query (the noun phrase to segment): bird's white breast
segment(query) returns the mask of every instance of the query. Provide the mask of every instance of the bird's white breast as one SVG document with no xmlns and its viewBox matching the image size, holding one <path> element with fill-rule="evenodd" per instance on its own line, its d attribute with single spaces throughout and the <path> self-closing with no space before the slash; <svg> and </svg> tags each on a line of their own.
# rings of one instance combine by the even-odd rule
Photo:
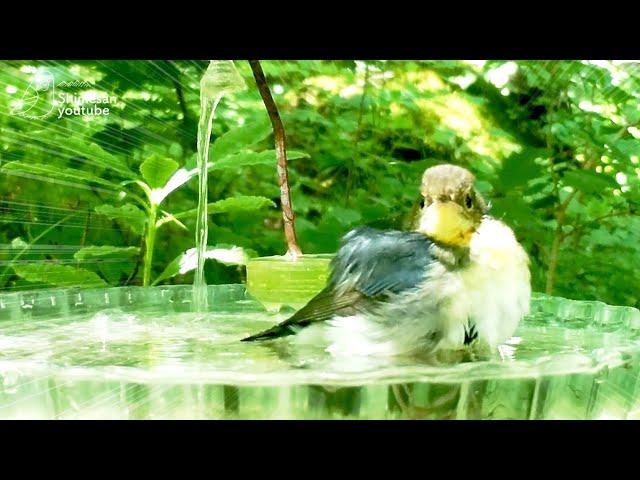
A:
<svg viewBox="0 0 640 480">
<path fill-rule="evenodd" d="M 448 316 L 452 328 L 456 322 L 464 322 L 467 318 L 476 324 L 479 339 L 493 349 L 512 336 L 522 317 L 528 313 L 531 293 L 528 255 L 517 241 L 511 229 L 500 221 L 490 218 L 485 218 L 471 239 L 470 248 L 470 261 L 467 267 L 456 273 L 459 290 L 455 296 L 450 298 Z M 464 338 L 464 329 L 450 328 L 447 341 L 442 343 L 452 346 Z"/>
</svg>

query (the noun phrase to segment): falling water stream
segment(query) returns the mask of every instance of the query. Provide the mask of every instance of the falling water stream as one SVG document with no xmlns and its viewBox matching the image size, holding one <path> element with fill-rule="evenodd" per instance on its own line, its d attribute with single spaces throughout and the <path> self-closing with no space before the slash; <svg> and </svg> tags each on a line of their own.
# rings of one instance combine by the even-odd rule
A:
<svg viewBox="0 0 640 480">
<path fill-rule="evenodd" d="M 200 84 L 200 116 L 198 125 L 197 144 L 197 162 L 199 173 L 199 194 L 196 227 L 196 237 L 197 267 L 194 280 L 193 291 L 193 301 L 194 311 L 203 312 L 208 309 L 206 281 L 204 275 L 204 267 L 208 236 L 208 166 L 210 138 L 216 109 L 218 104 L 224 95 L 245 89 L 246 85 L 234 66 L 233 61 L 224 61 L 212 60 L 202 78 Z"/>
</svg>

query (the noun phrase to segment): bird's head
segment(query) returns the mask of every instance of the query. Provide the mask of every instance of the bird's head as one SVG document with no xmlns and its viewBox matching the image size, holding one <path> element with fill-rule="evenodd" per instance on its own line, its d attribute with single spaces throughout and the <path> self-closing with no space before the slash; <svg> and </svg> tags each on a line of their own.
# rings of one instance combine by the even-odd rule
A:
<svg viewBox="0 0 640 480">
<path fill-rule="evenodd" d="M 454 165 L 444 164 L 428 168 L 423 174 L 420 192 L 422 197 L 419 210 L 414 227 L 416 231 L 428 236 L 437 242 L 448 246 L 467 247 L 473 234 L 481 223 L 483 215 L 487 212 L 487 206 L 484 200 L 474 187 L 475 176 L 464 168 Z"/>
</svg>

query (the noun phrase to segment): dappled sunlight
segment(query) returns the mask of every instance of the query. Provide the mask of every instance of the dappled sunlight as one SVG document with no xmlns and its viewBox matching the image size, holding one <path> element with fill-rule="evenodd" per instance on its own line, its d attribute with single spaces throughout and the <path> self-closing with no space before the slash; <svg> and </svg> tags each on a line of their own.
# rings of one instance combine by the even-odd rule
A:
<svg viewBox="0 0 640 480">
<path fill-rule="evenodd" d="M 502 89 L 509 81 L 513 75 L 517 72 L 518 68 L 517 64 L 514 62 L 507 62 L 495 68 L 488 71 L 485 76 L 493 85 L 500 89 Z"/>
<path fill-rule="evenodd" d="M 637 360 L 640 295 L 637 287 L 640 258 L 640 62 L 559 60 L 322 60 L 312 61 L 90 60 L 0 61 L 0 377 L 0 416 L 35 414 L 15 407 L 37 393 L 48 392 L 45 414 L 63 418 L 98 415 L 156 418 L 173 415 L 238 417 L 266 411 L 275 416 L 320 414 L 340 417 L 447 418 L 622 418 L 639 412 L 629 390 L 640 372 Z M 396 240 L 415 228 L 429 198 L 422 197 L 425 168 L 446 163 L 466 167 L 475 177 L 474 189 L 458 188 L 461 218 L 491 216 L 509 226 L 528 258 L 533 297 L 529 314 L 510 338 L 486 359 L 473 345 L 451 364 L 433 364 L 430 358 L 363 358 L 334 362 L 326 345 L 308 345 L 291 358 L 293 322 L 273 330 L 274 323 L 289 318 L 320 291 L 325 292 L 308 317 L 296 317 L 318 326 L 338 307 L 361 314 L 358 303 L 366 294 L 360 280 L 380 285 L 376 268 L 354 280 L 353 301 L 324 288 L 343 235 L 359 226 L 396 231 Z M 351 273 L 377 265 L 404 280 L 421 254 L 431 266 L 442 253 L 455 256 L 447 277 L 473 264 L 475 254 L 414 235 L 428 252 L 413 251 L 396 262 L 392 246 L 357 263 Z M 287 334 L 285 342 L 269 344 L 238 341 L 265 330 Z M 72 392 L 61 375 L 93 382 Z M 465 228 L 464 234 L 476 238 L 483 229 Z M 517 309 L 525 310 L 530 298 L 523 296 Z M 350 411 L 336 413 L 331 402 Z M 178 396 L 162 390 L 169 383 Z M 375 246 L 365 235 L 364 248 Z"/>
<path fill-rule="evenodd" d="M 438 91 L 445 88 L 445 84 L 439 76 L 435 72 L 428 70 L 418 72 L 407 72 L 406 78 L 419 92 L 434 91 Z"/>
<path fill-rule="evenodd" d="M 492 213 L 514 226 L 532 257 L 534 284 L 545 290 L 559 207 L 571 196 L 559 249 L 562 268 L 552 279 L 555 292 L 584 291 L 586 296 L 613 301 L 638 297 L 627 289 L 630 262 L 621 266 L 621 284 L 614 290 L 577 274 L 578 264 L 600 271 L 599 263 L 590 258 L 570 261 L 576 254 L 568 246 L 585 242 L 593 220 L 607 214 L 592 206 L 600 202 L 617 214 L 631 215 L 640 196 L 640 132 L 638 63 L 618 61 L 387 61 L 268 61 L 264 67 L 287 133 L 292 199 L 310 253 L 335 250 L 340 236 L 358 223 L 374 223 L 387 227 L 400 225 L 415 199 L 417 180 L 427 165 L 447 161 L 472 168 L 483 191 L 492 194 Z M 177 256 L 192 247 L 196 129 L 199 112 L 199 83 L 206 61 L 61 61 L 3 62 L 0 71 L 0 175 L 5 177 L 3 197 L 7 202 L 0 242 L 9 244 L 16 238 L 34 238 L 68 214 L 38 213 L 42 205 L 64 209 L 74 205 L 87 227 L 67 236 L 66 245 L 142 246 L 148 201 L 164 204 L 153 268 L 156 276 Z M 274 174 L 273 139 L 264 107 L 247 65 L 237 62 L 248 91 L 230 95 L 213 127 L 211 160 L 210 200 L 238 198 L 236 206 L 254 205 L 254 209 L 212 213 L 209 228 L 218 243 L 251 248 L 261 255 L 282 253 L 282 216 L 276 207 L 280 193 Z M 47 90 L 47 74 L 53 75 L 55 87 L 51 116 L 39 118 L 17 115 L 26 110 L 24 91 L 30 86 Z M 127 267 L 86 265 L 111 285 L 140 282 L 140 270 L 129 257 Z M 178 167 L 168 171 L 146 195 L 134 182 L 142 180 L 141 166 L 151 157 Z M 94 105 L 108 97 L 109 115 L 72 114 L 59 116 L 57 108 Z M 632 259 L 640 259 L 635 245 L 612 236 L 607 249 L 623 249 Z M 8 270 L 3 283 L 8 288 L 28 288 L 31 284 Z M 240 281 L 239 270 L 215 271 L 229 281 Z M 54 241 L 59 233 L 51 230 L 40 242 Z M 188 272 L 165 281 L 189 281 Z M 631 237 L 639 234 L 631 224 L 623 227 Z M 109 235 L 104 236 L 104 222 L 113 222 Z M 606 218 L 603 224 L 613 232 L 613 219 Z"/>
</svg>

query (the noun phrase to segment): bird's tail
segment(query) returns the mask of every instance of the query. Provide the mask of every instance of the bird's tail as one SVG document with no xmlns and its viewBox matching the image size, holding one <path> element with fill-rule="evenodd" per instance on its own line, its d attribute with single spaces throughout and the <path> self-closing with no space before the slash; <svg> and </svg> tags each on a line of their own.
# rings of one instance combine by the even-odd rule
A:
<svg viewBox="0 0 640 480">
<path fill-rule="evenodd" d="M 243 342 L 258 341 L 278 338 L 295 334 L 296 330 L 288 325 L 277 325 L 273 327 L 266 330 L 242 339 Z"/>
</svg>

